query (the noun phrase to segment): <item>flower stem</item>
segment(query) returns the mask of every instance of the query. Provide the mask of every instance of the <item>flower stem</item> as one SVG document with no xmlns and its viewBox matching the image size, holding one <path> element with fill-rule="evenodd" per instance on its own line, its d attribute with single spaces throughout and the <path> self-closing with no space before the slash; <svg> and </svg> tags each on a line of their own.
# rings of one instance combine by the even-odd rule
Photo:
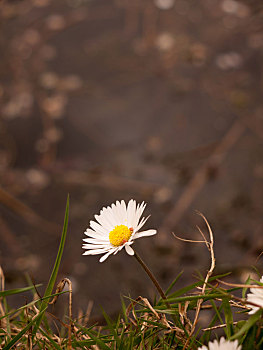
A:
<svg viewBox="0 0 263 350">
<path fill-rule="evenodd" d="M 150 270 L 138 254 L 134 250 L 134 256 L 148 275 L 157 289 L 160 295 L 165 302 L 168 308 L 169 307 L 170 309 L 170 306 L 168 302 L 167 301 L 166 302 L 167 298 L 159 283 Z"/>
</svg>

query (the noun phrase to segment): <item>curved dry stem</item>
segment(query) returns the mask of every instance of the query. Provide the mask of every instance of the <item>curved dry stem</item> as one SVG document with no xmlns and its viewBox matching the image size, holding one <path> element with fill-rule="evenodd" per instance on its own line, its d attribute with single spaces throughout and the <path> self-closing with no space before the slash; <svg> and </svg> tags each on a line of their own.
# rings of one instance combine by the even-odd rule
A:
<svg viewBox="0 0 263 350">
<path fill-rule="evenodd" d="M 215 267 L 214 243 L 214 239 L 212 230 L 207 220 L 204 215 L 200 212 L 197 211 L 197 214 L 201 216 L 205 222 L 209 233 L 209 242 L 206 238 L 201 230 L 197 225 L 197 227 L 200 233 L 204 239 L 204 243 L 205 243 L 210 253 L 211 259 L 210 269 L 208 270 L 201 292 L 201 294 L 205 295 L 205 290 L 209 279 L 213 272 Z M 185 350 L 186 349 L 193 334 L 195 330 L 198 319 L 203 301 L 203 299 L 199 299 L 197 303 L 196 311 L 194 320 L 191 331 L 190 330 L 189 336 L 184 346 L 183 350 Z"/>
<path fill-rule="evenodd" d="M 184 242 L 195 243 L 206 243 L 206 240 L 201 241 L 195 240 L 185 239 L 178 236 L 173 232 L 172 231 L 173 236 L 177 239 Z"/>
<path fill-rule="evenodd" d="M 217 279 L 218 282 L 231 287 L 249 288 L 256 288 L 263 289 L 263 285 L 259 285 L 243 284 L 230 283 L 220 280 L 221 279 Z"/>
<path fill-rule="evenodd" d="M 73 323 L 72 318 L 72 282 L 67 278 L 63 278 L 58 284 L 56 289 L 55 294 L 60 293 L 62 292 L 66 284 L 68 284 L 69 292 L 69 320 L 70 324 L 67 326 L 68 330 L 68 341 L 69 339 L 68 345 L 68 349 L 71 350 L 72 348 L 72 331 L 74 331 Z M 49 304 L 55 304 L 57 300 L 59 295 L 56 295 Z"/>
</svg>

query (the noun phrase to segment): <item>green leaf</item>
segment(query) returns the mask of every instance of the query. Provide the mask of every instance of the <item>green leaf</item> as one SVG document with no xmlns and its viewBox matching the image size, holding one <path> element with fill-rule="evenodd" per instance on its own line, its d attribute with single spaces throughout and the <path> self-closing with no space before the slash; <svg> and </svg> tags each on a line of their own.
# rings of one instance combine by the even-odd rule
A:
<svg viewBox="0 0 263 350">
<path fill-rule="evenodd" d="M 224 323 L 221 317 L 220 312 L 221 314 L 222 305 L 218 306 L 220 307 L 218 309 L 214 301 L 215 300 L 211 300 L 211 305 L 213 308 L 215 312 L 215 314 L 212 319 L 207 328 L 211 328 L 211 327 L 215 326 L 217 320 L 219 320 L 222 325 Z M 201 343 L 202 344 L 207 343 L 210 339 L 211 330 L 208 330 L 204 332 L 203 336 L 201 336 L 199 340 Z"/>
<path fill-rule="evenodd" d="M 249 330 L 245 336 L 245 337 L 243 341 L 241 341 L 242 345 L 242 349 L 246 350 L 253 349 L 261 349 L 260 347 L 256 346 L 257 332 L 257 327 L 253 326 L 253 327 L 249 329 Z"/>
<path fill-rule="evenodd" d="M 246 321 L 241 329 L 235 334 L 230 338 L 230 340 L 234 340 L 237 339 L 247 332 L 259 319 L 261 315 L 262 311 L 263 310 L 259 310 L 254 314 Z"/>
<path fill-rule="evenodd" d="M 110 319 L 108 315 L 103 311 L 105 310 L 102 310 L 103 315 L 106 321 L 108 326 L 111 331 L 114 338 L 116 342 L 117 347 L 119 348 L 120 342 L 119 336 L 118 335 L 114 327 L 113 323 Z M 117 330 L 117 327 L 116 328 Z"/>
<path fill-rule="evenodd" d="M 55 296 L 57 296 L 63 294 L 68 293 L 68 291 L 61 291 L 63 292 L 56 293 L 49 296 L 38 299 L 31 302 L 15 310 L 13 310 L 3 316 L 0 317 L 0 320 L 18 312 L 23 310 L 24 309 L 32 306 L 36 304 L 40 301 L 41 301 L 52 298 Z"/>
<path fill-rule="evenodd" d="M 46 337 L 54 348 L 54 349 L 61 350 L 61 348 L 49 335 L 40 328 L 41 329 L 39 329 L 42 334 Z"/>
<path fill-rule="evenodd" d="M 172 298 L 168 298 L 167 301 L 171 303 L 173 302 L 175 303 L 187 301 L 192 301 L 201 299 L 204 301 L 217 298 L 225 298 L 228 296 L 224 293 L 210 293 L 212 294 L 208 294 L 202 295 L 204 294 L 196 295 L 193 296 L 193 295 L 181 297 Z M 230 295 L 229 298 L 231 297 Z"/>
<path fill-rule="evenodd" d="M 179 279 L 182 275 L 183 273 L 183 271 L 181 271 L 176 277 L 172 283 L 170 285 L 166 291 L 165 294 L 168 295 L 168 294 Z"/>
<path fill-rule="evenodd" d="M 167 326 L 162 324 L 162 323 L 154 321 L 153 321 L 146 319 L 141 318 L 140 320 L 142 323 L 146 323 L 154 326 L 160 329 L 160 330 L 167 329 Z"/>
<path fill-rule="evenodd" d="M 186 293 L 191 290 L 196 288 L 197 287 L 202 286 L 204 284 L 204 280 L 202 280 L 195 283 L 185 287 L 173 293 L 169 296 L 168 301 L 173 297 L 179 296 Z M 217 275 L 219 276 L 214 276 L 210 278 L 209 277 L 208 283 L 209 283 L 217 279 L 220 279 L 229 275 L 229 273 L 225 273 L 227 274 Z"/>
<path fill-rule="evenodd" d="M 245 299 L 246 297 L 246 293 L 248 289 L 249 288 L 244 287 L 242 291 L 242 298 Z M 246 281 L 245 284 L 250 284 L 250 279 L 251 281 L 250 277 L 251 276 L 249 276 Z"/>
<path fill-rule="evenodd" d="M 128 322 L 128 319 L 126 313 L 126 306 L 122 296 L 121 297 L 121 302 L 123 315 L 126 323 Z"/>
<path fill-rule="evenodd" d="M 63 229 L 59 248 L 56 259 L 51 276 L 50 277 L 48 285 L 45 292 L 44 297 L 50 296 L 52 293 L 57 276 L 64 248 L 66 237 L 68 224 L 69 208 L 69 197 L 68 195 L 65 213 Z M 42 317 L 38 318 L 38 320 L 35 325 L 33 332 L 33 334 L 36 334 L 37 330 L 39 327 L 41 323 L 42 319 L 44 315 L 42 311 L 47 308 L 49 302 L 49 298 L 43 301 L 42 301 L 41 305 L 40 310 Z"/>
<path fill-rule="evenodd" d="M 229 299 L 225 298 L 223 298 L 222 301 L 222 303 L 224 311 L 226 327 L 226 332 L 227 338 L 230 338 L 231 335 L 233 330 L 233 317 L 231 307 L 229 301 Z"/>
<path fill-rule="evenodd" d="M 97 337 L 91 332 L 87 330 L 86 329 L 86 334 L 88 334 L 90 338 L 96 342 L 96 344 L 101 348 L 99 349 L 107 350 L 111 350 L 110 347 L 107 346 L 102 340 Z"/>
<path fill-rule="evenodd" d="M 34 287 L 36 286 L 28 286 L 30 287 L 18 288 L 9 290 L 1 291 L 0 294 L 0 298 L 5 297 L 12 295 L 18 294 L 29 291 L 36 288 Z M 41 286 L 41 284 L 39 284 L 35 287 L 37 287 Z"/>
</svg>

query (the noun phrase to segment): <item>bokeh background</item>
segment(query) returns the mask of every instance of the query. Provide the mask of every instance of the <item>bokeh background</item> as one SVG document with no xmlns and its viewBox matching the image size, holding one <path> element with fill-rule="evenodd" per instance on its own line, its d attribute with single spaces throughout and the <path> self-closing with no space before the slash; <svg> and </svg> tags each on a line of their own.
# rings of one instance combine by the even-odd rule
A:
<svg viewBox="0 0 263 350">
<path fill-rule="evenodd" d="M 71 278 L 74 288 L 74 307 L 84 309 L 94 301 L 92 315 L 96 316 L 100 305 L 109 313 L 118 312 L 120 305 L 120 294 L 153 298 L 154 288 L 135 260 L 122 252 L 100 265 L 97 257 L 82 256 L 81 241 L 89 222 L 100 209 L 118 199 L 144 201 L 148 203 L 145 214 L 152 215 L 145 226 L 158 229 L 157 236 L 136 241 L 135 247 L 159 278 L 165 288 L 180 271 L 184 270 L 180 285 L 193 281 L 196 269 L 205 274 L 209 265 L 209 255 L 204 245 L 180 242 L 170 232 L 189 239 L 200 239 L 196 225 L 206 228 L 194 209 L 201 211 L 211 224 L 215 237 L 217 272 L 233 271 L 232 278 L 244 282 L 252 264 L 262 268 L 262 260 L 256 260 L 263 249 L 263 23 L 263 1 L 207 0 L 9 0 L 0 0 L 0 170 L 0 257 L 8 288 L 24 285 L 26 271 L 36 283 L 46 283 L 56 255 L 62 227 L 67 194 L 70 193 L 70 220 L 67 240 L 59 277 Z"/>
</svg>

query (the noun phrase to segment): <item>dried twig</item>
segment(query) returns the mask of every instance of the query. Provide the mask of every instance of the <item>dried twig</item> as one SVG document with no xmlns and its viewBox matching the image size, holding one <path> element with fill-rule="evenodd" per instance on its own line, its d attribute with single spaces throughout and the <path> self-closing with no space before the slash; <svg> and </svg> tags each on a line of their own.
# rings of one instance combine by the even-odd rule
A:
<svg viewBox="0 0 263 350">
<path fill-rule="evenodd" d="M 152 312 L 145 312 L 143 317 L 146 321 L 142 323 L 142 329 L 145 329 L 148 325 L 149 327 L 147 320 L 149 320 L 153 316 L 162 324 L 168 328 L 167 332 L 175 331 L 178 334 L 183 334 L 184 332 L 185 331 L 175 326 L 170 325 L 166 318 L 165 314 L 158 313 L 152 306 L 148 300 L 147 298 L 144 298 L 140 296 L 137 299 L 132 302 L 131 302 L 126 311 L 126 315 L 129 319 L 133 325 L 137 326 L 137 324 L 133 321 L 138 319 L 137 318 L 134 310 L 134 306 L 139 303 L 141 302 Z M 129 312 L 132 312 L 134 319 L 134 320 L 129 317 Z"/>
<path fill-rule="evenodd" d="M 207 328 L 203 328 L 202 331 L 209 331 L 211 330 L 223 328 L 227 326 L 227 324 L 223 324 L 219 325 Z M 233 325 L 238 323 L 239 322 L 234 322 L 232 323 Z"/>
<path fill-rule="evenodd" d="M 72 348 L 72 332 L 74 332 L 73 322 L 72 317 L 72 282 L 67 278 L 63 278 L 58 284 L 56 289 L 55 294 L 60 293 L 62 292 L 66 284 L 68 284 L 69 290 L 69 321 L 70 323 L 67 328 L 68 328 L 68 340 L 69 338 L 68 349 L 71 350 Z M 58 299 L 58 295 L 56 295 L 52 300 L 50 303 L 50 304 L 54 304 L 57 300 Z"/>
<path fill-rule="evenodd" d="M 215 266 L 214 244 L 214 240 L 213 233 L 209 224 L 207 220 L 203 214 L 199 212 L 197 212 L 203 219 L 205 222 L 208 229 L 209 235 L 209 242 L 206 238 L 199 227 L 197 226 L 198 229 L 201 235 L 204 239 L 204 241 L 197 241 L 198 242 L 202 242 L 205 243 L 210 253 L 211 259 L 211 263 L 209 271 L 207 273 L 204 283 L 202 287 L 201 294 L 204 295 L 205 291 L 208 281 L 214 270 Z M 200 312 L 203 301 L 203 299 L 199 299 L 197 302 L 195 317 L 190 331 L 189 336 L 184 345 L 184 346 L 183 350 L 185 350 L 186 349 L 193 334 L 194 333 Z M 191 240 L 185 240 L 191 242 L 196 242 Z M 176 238 L 178 237 L 174 235 Z"/>
<path fill-rule="evenodd" d="M 192 324 L 190 320 L 187 315 L 188 305 L 189 307 L 190 302 L 188 301 L 186 301 L 183 306 L 180 302 L 178 305 L 178 311 L 180 316 L 180 320 L 181 322 L 185 327 L 187 331 L 192 328 Z"/>
<path fill-rule="evenodd" d="M 256 288 L 263 289 L 263 285 L 258 285 L 244 284 L 240 284 L 230 283 L 217 279 L 218 282 L 231 287 L 249 288 Z"/>
<path fill-rule="evenodd" d="M 184 242 L 197 243 L 203 243 L 207 244 L 206 243 L 204 240 L 200 241 L 196 240 L 184 239 L 178 236 L 172 232 L 173 236 L 179 240 Z"/>
</svg>

